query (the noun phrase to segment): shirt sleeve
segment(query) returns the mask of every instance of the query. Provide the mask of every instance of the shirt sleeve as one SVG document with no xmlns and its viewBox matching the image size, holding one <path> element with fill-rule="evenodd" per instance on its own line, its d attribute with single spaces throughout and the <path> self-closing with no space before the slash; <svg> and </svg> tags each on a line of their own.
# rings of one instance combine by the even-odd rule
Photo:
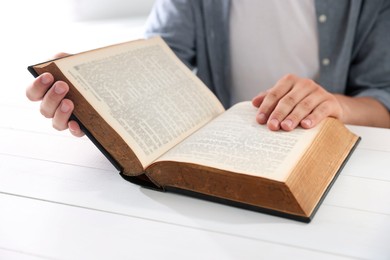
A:
<svg viewBox="0 0 390 260">
<path fill-rule="evenodd" d="M 390 28 L 390 1 L 383 1 L 383 6 L 377 14 L 377 19 L 373 23 L 369 25 L 371 27 L 361 39 L 355 39 L 355 46 L 356 53 L 352 55 L 354 58 L 350 66 L 348 81 L 347 94 L 352 96 L 367 97 L 372 97 L 380 101 L 390 112 Z"/>
<path fill-rule="evenodd" d="M 191 1 L 187 0 L 156 0 L 151 12 L 146 23 L 145 33 L 145 37 L 148 38 L 155 36 L 161 36 L 180 59 L 191 69 L 193 69 L 195 65 L 195 59 L 196 55 L 195 50 L 195 30 L 194 15 Z"/>
</svg>

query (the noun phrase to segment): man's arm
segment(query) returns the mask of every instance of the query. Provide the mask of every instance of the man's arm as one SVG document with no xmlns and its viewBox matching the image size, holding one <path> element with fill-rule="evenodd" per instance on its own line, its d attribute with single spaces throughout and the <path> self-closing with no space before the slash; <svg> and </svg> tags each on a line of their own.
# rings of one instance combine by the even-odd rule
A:
<svg viewBox="0 0 390 260">
<path fill-rule="evenodd" d="M 371 97 L 350 97 L 343 95 L 336 94 L 336 97 L 343 108 L 343 118 L 340 119 L 345 123 L 356 125 L 361 125 L 377 127 L 390 128 L 390 113 L 387 109 L 382 103 L 375 99 Z"/>
<path fill-rule="evenodd" d="M 276 131 L 281 129 L 287 131 L 291 131 L 300 125 L 305 128 L 312 128 L 322 120 L 327 117 L 334 117 L 339 119 L 345 123 L 350 124 L 390 128 L 390 114 L 386 107 L 377 100 L 371 97 L 351 97 L 344 95 L 330 93 L 312 80 L 298 77 L 294 75 L 289 74 L 278 81 L 271 89 L 256 96 L 252 101 L 253 105 L 259 108 L 256 120 L 261 124 L 266 124 L 272 130 Z"/>
</svg>

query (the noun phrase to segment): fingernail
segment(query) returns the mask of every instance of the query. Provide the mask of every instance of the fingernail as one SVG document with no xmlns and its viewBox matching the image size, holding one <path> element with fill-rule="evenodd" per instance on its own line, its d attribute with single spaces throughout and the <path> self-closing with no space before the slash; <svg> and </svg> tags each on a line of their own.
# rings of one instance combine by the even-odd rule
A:
<svg viewBox="0 0 390 260">
<path fill-rule="evenodd" d="M 274 129 L 279 129 L 279 121 L 276 119 L 271 119 L 269 123 Z"/>
<path fill-rule="evenodd" d="M 42 75 L 41 79 L 41 83 L 45 85 L 49 84 L 51 80 L 50 76 L 46 74 L 45 74 L 43 75 Z"/>
<path fill-rule="evenodd" d="M 280 124 L 283 124 L 283 126 L 289 128 L 287 129 L 291 129 L 293 124 L 292 120 L 288 119 L 286 120 L 285 120 Z"/>
<path fill-rule="evenodd" d="M 65 104 L 67 103 L 62 103 L 60 108 L 61 112 L 66 113 L 68 112 L 70 108 L 69 105 Z"/>
<path fill-rule="evenodd" d="M 306 127 L 311 127 L 312 123 L 313 122 L 309 119 L 305 119 L 303 120 L 302 120 L 301 124 L 305 126 Z"/>
<path fill-rule="evenodd" d="M 73 125 L 72 124 L 68 124 L 68 127 L 71 132 L 76 133 L 77 133 L 77 129 L 73 128 Z"/>
<path fill-rule="evenodd" d="M 257 118 L 258 122 L 263 123 L 267 122 L 266 121 L 266 117 L 264 113 L 259 113 L 257 116 Z"/>
<path fill-rule="evenodd" d="M 59 95 L 61 95 L 65 92 L 65 88 L 60 85 L 56 85 L 54 89 L 55 93 Z"/>
</svg>

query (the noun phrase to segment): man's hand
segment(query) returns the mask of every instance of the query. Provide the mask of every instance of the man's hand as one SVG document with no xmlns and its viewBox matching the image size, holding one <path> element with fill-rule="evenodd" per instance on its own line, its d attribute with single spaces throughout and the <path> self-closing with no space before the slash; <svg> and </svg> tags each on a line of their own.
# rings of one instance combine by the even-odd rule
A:
<svg viewBox="0 0 390 260">
<path fill-rule="evenodd" d="M 47 118 L 51 118 L 53 127 L 58 130 L 64 130 L 69 128 L 70 132 L 76 137 L 80 137 L 84 135 L 79 126 L 75 121 L 69 121 L 69 120 L 74 108 L 73 102 L 65 97 L 69 90 L 69 86 L 65 82 L 59 81 L 54 82 L 54 77 L 49 73 L 44 73 L 37 78 L 26 88 L 26 95 L 29 100 L 34 101 L 41 101 L 40 110 L 41 114 Z M 55 56 L 57 58 L 67 56 L 67 54 L 62 53 Z"/>
<path fill-rule="evenodd" d="M 305 128 L 312 128 L 325 118 L 331 116 L 342 120 L 343 114 L 343 108 L 336 96 L 328 92 L 323 88 L 312 80 L 298 77 L 294 75 L 289 74 L 280 79 L 274 86 L 265 92 L 263 92 L 253 98 L 252 102 L 255 107 L 259 107 L 256 119 L 260 124 L 267 124 L 268 128 L 275 131 L 282 129 L 286 131 L 290 131 L 294 129 L 299 125 Z"/>
</svg>

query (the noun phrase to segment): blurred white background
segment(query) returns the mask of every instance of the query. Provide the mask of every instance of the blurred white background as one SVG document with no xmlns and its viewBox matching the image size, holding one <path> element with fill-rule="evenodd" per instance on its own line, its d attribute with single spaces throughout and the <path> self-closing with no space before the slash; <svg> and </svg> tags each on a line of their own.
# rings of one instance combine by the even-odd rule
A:
<svg viewBox="0 0 390 260">
<path fill-rule="evenodd" d="M 75 20 L 102 19 L 124 17 L 144 16 L 148 14 L 152 5 L 154 1 L 152 0 L 106 0 L 102 1 L 92 0 L 69 0 L 71 12 Z"/>
<path fill-rule="evenodd" d="M 0 47 L 0 59 L 1 83 L 0 106 L 1 116 L 0 127 L 15 128 L 29 124 L 34 125 L 38 128 L 41 123 L 43 132 L 51 128 L 51 122 L 40 115 L 39 110 L 39 103 L 29 102 L 25 96 L 25 88 L 34 79 L 27 70 L 27 66 L 50 59 L 53 55 L 59 52 L 75 53 L 112 44 L 143 37 L 143 27 L 154 0 L 10 0 L 0 2 L 0 24 L 1 28 Z"/>
<path fill-rule="evenodd" d="M 47 56 L 49 51 L 71 51 L 74 49 L 82 49 L 84 45 L 88 48 L 90 43 L 96 42 L 95 45 L 100 47 L 99 43 L 113 42 L 124 39 L 128 39 L 134 34 L 134 30 L 140 31 L 147 16 L 153 4 L 153 0 L 101 0 L 97 1 L 93 0 L 14 0 L 10 1 L 1 1 L 0 6 L 0 20 L 2 36 L 1 47 L 2 51 L 18 53 L 28 50 L 35 53 L 38 51 L 36 47 L 46 46 L 38 52 L 48 52 L 42 54 Z"/>
</svg>

